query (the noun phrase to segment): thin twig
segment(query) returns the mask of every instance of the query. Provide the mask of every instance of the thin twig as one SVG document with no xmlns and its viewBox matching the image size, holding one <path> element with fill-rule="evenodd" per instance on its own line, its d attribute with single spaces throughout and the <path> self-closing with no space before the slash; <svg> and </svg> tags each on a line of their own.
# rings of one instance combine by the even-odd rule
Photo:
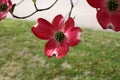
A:
<svg viewBox="0 0 120 80">
<path fill-rule="evenodd" d="M 36 2 L 34 5 L 36 10 L 32 13 L 26 16 L 21 17 L 14 15 L 16 14 L 11 13 L 14 18 L 23 19 L 30 17 L 36 13 L 40 11 L 43 11 L 48 10 L 54 6 L 58 1 L 59 0 L 56 0 L 52 5 L 47 8 L 42 9 L 38 9 L 36 5 Z"/>
<path fill-rule="evenodd" d="M 69 11 L 69 16 L 70 18 L 74 5 L 72 0 L 70 0 L 71 6 L 70 13 Z"/>
<path fill-rule="evenodd" d="M 38 9 L 36 3 L 34 1 L 34 6 L 37 12 Z"/>
<path fill-rule="evenodd" d="M 20 5 L 24 0 L 21 0 L 20 2 L 16 4 L 16 6 Z"/>
<path fill-rule="evenodd" d="M 71 6 L 71 8 L 69 14 L 69 18 L 71 16 L 73 9 L 75 6 L 75 4 L 76 6 L 79 1 L 80 0 L 77 0 L 77 1 L 74 5 L 73 2 L 74 1 L 70 0 Z M 75 18 L 75 17 L 74 16 L 74 18 Z"/>
</svg>

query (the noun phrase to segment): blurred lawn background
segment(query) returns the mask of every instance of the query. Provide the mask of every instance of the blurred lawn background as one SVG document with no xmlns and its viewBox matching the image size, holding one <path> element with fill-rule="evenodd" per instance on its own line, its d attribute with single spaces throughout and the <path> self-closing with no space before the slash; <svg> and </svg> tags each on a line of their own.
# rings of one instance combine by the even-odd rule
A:
<svg viewBox="0 0 120 80">
<path fill-rule="evenodd" d="M 31 21 L 27 21 L 8 19 L 4 19 L 0 24 L 0 80 L 120 80 L 120 32 L 116 33 L 117 32 L 112 32 L 96 30 L 87 29 L 83 28 L 83 33 L 81 37 L 81 43 L 75 47 L 70 48 L 69 53 L 65 57 L 61 59 L 56 59 L 55 57 L 48 59 L 44 54 L 44 46 L 46 42 L 37 38 L 32 34 L 31 29 L 32 25 L 36 24 L 35 22 Z"/>
</svg>

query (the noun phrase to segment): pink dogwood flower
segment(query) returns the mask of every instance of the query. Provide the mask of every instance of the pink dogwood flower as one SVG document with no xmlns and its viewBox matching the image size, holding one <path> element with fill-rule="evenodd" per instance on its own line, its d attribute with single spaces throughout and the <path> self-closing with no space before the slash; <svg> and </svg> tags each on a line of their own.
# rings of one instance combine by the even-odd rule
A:
<svg viewBox="0 0 120 80">
<path fill-rule="evenodd" d="M 0 0 L 0 21 L 5 18 L 7 14 L 12 7 L 12 4 L 11 0 Z"/>
<path fill-rule="evenodd" d="M 80 27 L 76 27 L 74 26 L 74 22 L 73 18 L 70 17 L 65 21 L 62 15 L 58 15 L 53 19 L 52 24 L 50 23 L 46 20 L 42 18 L 39 18 L 37 22 L 37 25 L 32 27 L 32 31 L 36 37 L 40 38 L 38 39 L 48 40 L 48 41 L 45 46 L 44 50 L 47 57 L 50 58 L 53 56 L 56 56 L 57 58 L 61 58 L 67 54 L 69 49 L 69 46 L 76 46 L 80 41 L 80 37 L 82 30 L 81 31 Z"/>
<path fill-rule="evenodd" d="M 101 25 L 103 29 L 109 29 L 107 28 L 112 29 L 115 31 L 120 31 L 120 0 L 87 0 L 87 1 L 92 7 L 97 8 L 97 19 L 100 24 Z"/>
</svg>

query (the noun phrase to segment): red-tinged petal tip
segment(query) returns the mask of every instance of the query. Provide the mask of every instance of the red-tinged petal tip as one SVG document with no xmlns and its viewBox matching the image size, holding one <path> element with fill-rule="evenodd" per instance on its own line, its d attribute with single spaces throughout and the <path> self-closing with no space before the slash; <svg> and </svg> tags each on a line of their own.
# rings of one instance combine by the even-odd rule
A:
<svg viewBox="0 0 120 80">
<path fill-rule="evenodd" d="M 45 48 L 45 50 L 44 48 L 46 56 L 49 58 L 51 58 L 53 56 L 55 56 L 53 55 L 57 53 L 55 51 L 57 47 L 57 44 L 55 40 L 50 40 L 46 43 Z"/>
<path fill-rule="evenodd" d="M 49 40 L 45 46 L 45 53 L 48 58 L 51 58 L 52 56 L 56 56 L 56 58 L 60 58 L 64 57 L 67 53 L 69 49 L 68 50 L 68 45 L 64 43 L 56 43 L 56 41 L 54 40 L 50 40 L 50 42 Z"/>
<path fill-rule="evenodd" d="M 82 31 L 83 30 L 79 27 L 74 27 L 76 28 L 73 28 L 66 34 L 67 38 L 66 39 L 66 43 L 70 46 L 77 46 L 75 45 L 79 44 L 81 38 L 80 38 Z"/>
<path fill-rule="evenodd" d="M 114 31 L 116 31 L 116 32 L 120 31 L 120 17 L 119 12 L 120 11 L 116 12 L 113 14 L 111 14 L 111 21 Z"/>
<path fill-rule="evenodd" d="M 66 43 L 62 43 L 61 45 L 60 43 L 56 51 L 57 52 L 57 56 L 55 57 L 60 58 L 61 58 L 65 56 L 65 54 L 66 56 L 69 50 L 69 48 L 67 44 Z"/>
<path fill-rule="evenodd" d="M 102 27 L 103 29 L 107 29 L 109 24 L 111 23 L 110 13 L 105 9 L 100 9 L 97 13 L 97 19 L 99 23 Z"/>
</svg>

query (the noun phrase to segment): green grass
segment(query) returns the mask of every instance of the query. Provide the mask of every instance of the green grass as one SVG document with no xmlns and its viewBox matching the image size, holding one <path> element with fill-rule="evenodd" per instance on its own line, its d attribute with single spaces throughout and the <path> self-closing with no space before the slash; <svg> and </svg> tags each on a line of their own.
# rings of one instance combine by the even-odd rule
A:
<svg viewBox="0 0 120 80">
<path fill-rule="evenodd" d="M 33 35 L 31 31 L 31 26 L 35 24 L 35 22 L 29 21 L 14 20 L 10 19 L 5 19 L 7 20 L 3 20 L 0 24 L 0 80 L 120 80 L 120 33 L 111 32 L 105 31 L 92 30 L 88 29 L 83 29 L 83 33 L 81 39 L 82 40 L 80 44 L 79 45 L 75 47 L 71 47 L 69 53 L 65 57 L 61 59 L 57 59 L 54 57 L 49 59 L 44 55 L 44 51 L 43 49 L 46 42 L 47 41 L 44 41 L 40 40 Z"/>
</svg>

